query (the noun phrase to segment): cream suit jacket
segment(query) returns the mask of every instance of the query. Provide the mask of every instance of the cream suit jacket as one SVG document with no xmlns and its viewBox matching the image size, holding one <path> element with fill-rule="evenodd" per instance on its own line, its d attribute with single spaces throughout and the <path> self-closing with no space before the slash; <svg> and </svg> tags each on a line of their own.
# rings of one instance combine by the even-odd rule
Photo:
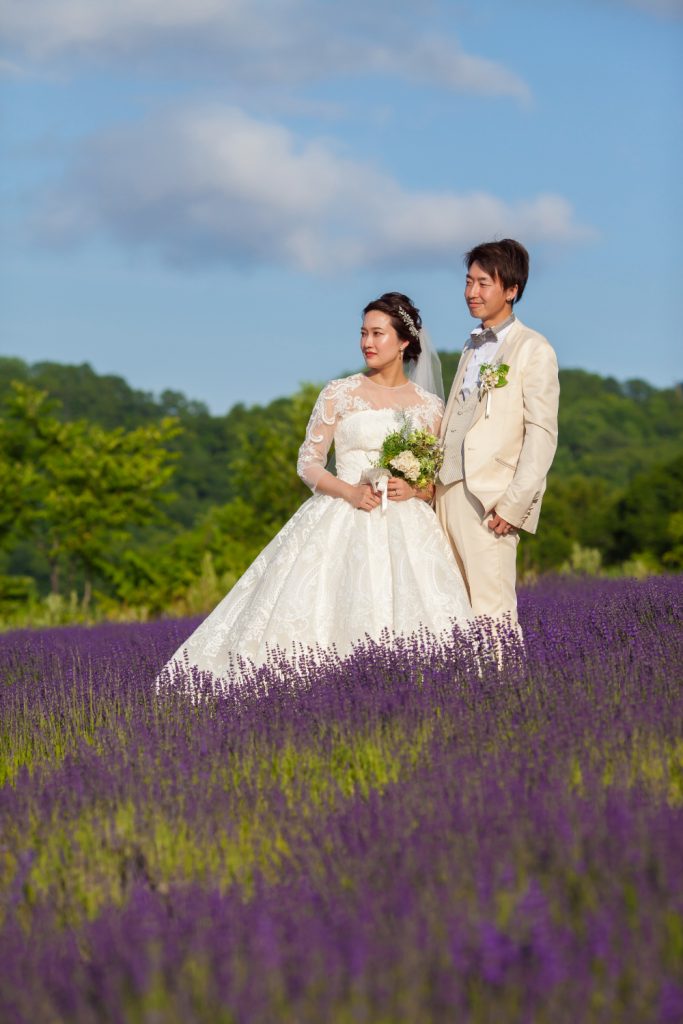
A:
<svg viewBox="0 0 683 1024">
<path fill-rule="evenodd" d="M 468 489 L 479 499 L 487 515 L 493 509 L 510 523 L 532 533 L 536 532 L 546 480 L 557 446 L 557 422 L 559 399 L 558 367 L 555 352 L 545 337 L 516 320 L 511 327 L 494 361 L 510 365 L 506 385 L 491 391 L 490 416 L 486 418 L 486 397 L 480 401 L 465 437 L 463 456 L 465 479 Z M 442 421 L 441 436 L 444 447 L 448 447 L 449 425 L 472 350 L 465 349 L 459 363 Z"/>
</svg>

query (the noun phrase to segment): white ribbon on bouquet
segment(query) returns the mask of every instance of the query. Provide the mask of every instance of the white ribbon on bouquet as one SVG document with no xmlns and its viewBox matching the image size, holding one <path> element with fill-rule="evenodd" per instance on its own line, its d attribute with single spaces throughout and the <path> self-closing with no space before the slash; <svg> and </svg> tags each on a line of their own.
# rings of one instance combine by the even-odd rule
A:
<svg viewBox="0 0 683 1024">
<path fill-rule="evenodd" d="M 371 467 L 364 470 L 361 477 L 361 482 L 368 483 L 372 486 L 374 490 L 380 493 L 381 497 L 381 508 L 383 513 L 385 513 L 388 505 L 388 496 L 387 492 L 388 484 L 391 474 L 385 467 Z"/>
</svg>

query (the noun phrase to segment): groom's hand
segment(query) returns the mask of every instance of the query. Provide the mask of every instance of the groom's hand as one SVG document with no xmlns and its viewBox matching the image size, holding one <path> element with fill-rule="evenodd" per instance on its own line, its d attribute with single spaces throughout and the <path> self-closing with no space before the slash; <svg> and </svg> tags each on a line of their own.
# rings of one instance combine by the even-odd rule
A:
<svg viewBox="0 0 683 1024">
<path fill-rule="evenodd" d="M 491 517 L 488 522 L 488 528 L 499 536 L 506 535 L 510 533 L 516 532 L 516 528 L 493 510 L 491 514 Z"/>
</svg>

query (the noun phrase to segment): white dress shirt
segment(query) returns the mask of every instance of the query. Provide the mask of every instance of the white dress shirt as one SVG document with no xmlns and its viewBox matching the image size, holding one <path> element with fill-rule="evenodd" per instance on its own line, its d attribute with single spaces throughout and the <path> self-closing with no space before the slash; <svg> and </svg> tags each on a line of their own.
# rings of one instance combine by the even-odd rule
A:
<svg viewBox="0 0 683 1024">
<path fill-rule="evenodd" d="M 498 325 L 486 329 L 481 325 L 471 332 L 470 338 L 465 347 L 465 351 L 472 349 L 472 355 L 469 360 L 464 376 L 461 389 L 461 396 L 464 401 L 476 385 L 481 365 L 495 362 L 496 356 L 516 318 L 513 314 Z"/>
</svg>

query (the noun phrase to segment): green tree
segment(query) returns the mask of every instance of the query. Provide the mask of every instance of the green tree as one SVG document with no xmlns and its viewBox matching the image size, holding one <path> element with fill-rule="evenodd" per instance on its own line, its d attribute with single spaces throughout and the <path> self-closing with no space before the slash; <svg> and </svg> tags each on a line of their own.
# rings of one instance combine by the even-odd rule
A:
<svg viewBox="0 0 683 1024">
<path fill-rule="evenodd" d="M 55 417 L 63 422 L 86 419 L 109 430 L 119 427 L 129 430 L 170 417 L 176 418 L 183 429 L 166 444 L 169 450 L 177 453 L 176 471 L 173 480 L 173 500 L 167 504 L 169 517 L 183 526 L 190 526 L 199 514 L 211 505 L 224 503 L 232 497 L 227 470 L 229 455 L 236 445 L 235 432 L 244 407 L 235 406 L 227 416 L 212 416 L 204 404 L 187 398 L 181 392 L 166 390 L 156 399 L 152 394 L 131 387 L 118 375 L 99 375 L 87 364 L 72 366 L 49 362 L 30 364 L 16 358 L 0 357 L 0 400 L 11 393 L 13 380 L 47 392 L 57 403 L 54 408 Z"/>
<path fill-rule="evenodd" d="M 295 474 L 297 453 L 318 388 L 310 385 L 264 406 L 235 405 L 224 415 L 212 415 L 205 406 L 171 390 L 156 396 L 132 388 L 121 377 L 97 374 L 89 365 L 68 366 L 0 357 L 0 405 L 5 397 L 6 415 L 0 427 L 0 573 L 5 578 L 9 604 L 19 603 L 32 577 L 40 594 L 50 587 L 89 589 L 92 579 L 99 596 L 153 611 L 193 609 L 202 594 L 215 593 L 239 575 L 310 493 Z M 681 568 L 681 527 L 674 468 L 660 472 L 659 464 L 675 464 L 683 434 L 683 387 L 661 390 L 637 379 L 623 383 L 579 370 L 561 370 L 559 449 L 550 474 L 539 533 L 520 544 L 521 571 L 551 571 L 597 548 L 614 565 L 635 559 L 650 567 Z M 441 353 L 446 389 L 452 380 L 460 353 Z M 134 452 L 147 453 L 160 448 L 148 474 L 133 458 Z M 174 416 L 182 430 L 157 433 L 159 420 Z M 120 476 L 120 460 L 129 461 L 128 482 Z M 177 469 L 172 481 L 168 468 L 174 458 Z M 163 502 L 168 518 L 159 513 Z"/>
<path fill-rule="evenodd" d="M 113 546 L 129 539 L 131 527 L 152 522 L 161 517 L 162 491 L 173 472 L 172 457 L 165 445 L 179 430 L 171 418 L 126 432 L 122 427 L 110 431 L 86 421 L 61 422 L 55 415 L 55 406 L 45 393 L 16 381 L 5 404 L 6 412 L 0 427 L 0 480 L 6 484 L 13 517 L 11 523 L 5 514 L 0 522 L 4 539 L 28 534 L 46 557 L 50 566 L 52 591 L 58 592 L 60 568 L 78 566 L 84 576 L 84 605 L 90 601 L 93 577 L 105 566 Z"/>
<path fill-rule="evenodd" d="M 264 408 L 257 407 L 249 411 L 237 432 L 237 448 L 229 463 L 232 486 L 245 504 L 253 508 L 262 522 L 265 533 L 272 535 L 310 494 L 310 490 L 299 478 L 296 471 L 298 450 L 304 440 L 307 424 L 320 388 L 306 383 L 292 398 L 276 400 Z"/>
<path fill-rule="evenodd" d="M 666 535 L 669 542 L 667 546 L 667 550 L 662 554 L 662 561 L 665 567 L 672 571 L 680 572 L 683 568 L 683 510 L 674 512 L 670 515 L 667 522 Z"/>
<path fill-rule="evenodd" d="M 102 574 L 108 583 L 110 594 L 98 593 L 98 601 L 105 607 L 111 603 L 111 598 L 129 608 L 143 608 L 154 615 L 171 610 L 178 614 L 194 613 L 199 609 L 188 598 L 188 594 L 195 588 L 206 570 L 206 559 L 210 556 L 212 569 L 216 575 L 218 587 L 214 594 L 216 601 L 225 594 L 268 542 L 277 528 L 265 523 L 252 506 L 237 498 L 223 506 L 210 508 L 193 528 L 174 535 L 166 535 L 148 544 L 125 548 L 102 568 Z"/>
<path fill-rule="evenodd" d="M 639 554 L 649 553 L 659 560 L 670 550 L 675 553 L 678 542 L 677 532 L 679 521 L 676 515 L 683 510 L 683 454 L 673 460 L 636 476 L 615 503 L 610 513 L 612 527 L 607 553 L 609 561 L 620 562 Z"/>
<path fill-rule="evenodd" d="M 545 495 L 538 533 L 532 536 L 522 532 L 522 538 L 519 548 L 519 567 L 523 574 L 550 571 L 571 560 L 572 553 L 577 547 L 604 550 L 610 539 L 608 514 L 615 498 L 615 490 L 599 479 L 581 476 L 577 474 L 564 478 L 552 472 Z"/>
</svg>

